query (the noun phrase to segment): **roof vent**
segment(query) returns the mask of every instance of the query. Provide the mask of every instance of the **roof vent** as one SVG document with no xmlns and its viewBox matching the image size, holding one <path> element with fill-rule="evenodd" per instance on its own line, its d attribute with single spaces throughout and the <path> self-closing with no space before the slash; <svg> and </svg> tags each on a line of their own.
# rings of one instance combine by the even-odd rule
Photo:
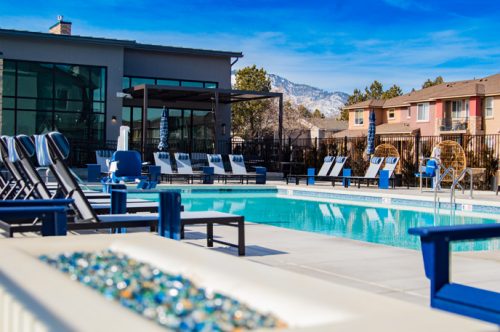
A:
<svg viewBox="0 0 500 332">
<path fill-rule="evenodd" d="M 72 23 L 68 21 L 64 21 L 64 19 L 62 15 L 58 15 L 57 19 L 59 21 L 58 22 L 49 28 L 49 32 L 53 34 L 64 35 L 71 35 L 71 29 Z"/>
</svg>

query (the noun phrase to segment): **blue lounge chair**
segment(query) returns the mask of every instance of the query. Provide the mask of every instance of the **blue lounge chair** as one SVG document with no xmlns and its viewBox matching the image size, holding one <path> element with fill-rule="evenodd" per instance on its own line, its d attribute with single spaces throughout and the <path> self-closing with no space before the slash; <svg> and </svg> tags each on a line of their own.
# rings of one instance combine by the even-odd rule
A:
<svg viewBox="0 0 500 332">
<path fill-rule="evenodd" d="M 370 160 L 370 165 L 366 171 L 364 176 L 341 176 L 335 177 L 332 181 L 332 185 L 335 185 L 335 180 L 350 180 L 357 183 L 358 188 L 360 188 L 361 182 L 365 182 L 368 187 L 372 182 L 376 183 L 379 181 L 378 174 L 385 158 L 383 157 L 372 157 Z M 345 185 L 349 182 L 347 181 L 343 181 Z"/>
<path fill-rule="evenodd" d="M 9 156 L 9 138 L 8 136 L 2 136 L 0 139 L 0 151 L 4 165 L 11 175 L 12 179 L 9 183 L 8 187 L 6 187 L 2 191 L 2 199 L 16 199 L 29 197 L 30 193 L 28 185 L 28 181 L 19 166 L 12 162 Z M 10 150 L 13 150 L 12 144 Z"/>
<path fill-rule="evenodd" d="M 420 236 L 426 277 L 431 281 L 430 290 L 431 306 L 440 309 L 500 325 L 500 293 L 451 282 L 450 277 L 450 243 L 456 241 L 482 240 L 483 239 L 500 237 L 500 224 L 482 224 L 478 225 L 467 225 L 413 228 L 409 229 L 409 234 Z"/>
<path fill-rule="evenodd" d="M 394 174 L 394 173 L 400 159 L 399 157 L 386 157 L 385 160 L 385 164 L 382 170 L 388 171 L 389 172 L 389 176 L 387 177 L 392 178 Z"/>
<path fill-rule="evenodd" d="M 31 160 L 31 158 L 36 154 L 36 148 L 31 138 L 25 135 L 20 135 L 8 139 L 14 143 L 9 145 L 15 149 L 15 153 L 9 150 L 9 155 L 10 159 L 17 163 L 29 180 L 30 186 L 30 194 L 29 198 L 51 199 L 59 195 L 70 196 L 69 193 L 65 193 L 64 191 L 51 193 L 49 189 L 43 181 Z M 158 212 L 158 204 L 144 200 L 129 200 L 127 207 L 127 212 L 131 212 L 135 213 L 140 212 Z M 92 206 L 96 211 L 98 213 L 109 213 L 111 206 L 110 197 L 104 198 L 98 198 L 88 197 L 86 193 L 86 197 L 90 200 Z"/>
<path fill-rule="evenodd" d="M 77 222 L 67 224 L 69 230 L 98 229 L 121 229 L 131 227 L 149 227 L 151 231 L 159 228 L 160 235 L 164 235 L 164 220 L 160 219 L 161 213 L 135 214 L 118 213 L 107 215 L 97 215 L 69 170 L 65 160 L 69 152 L 69 143 L 63 135 L 57 132 L 53 132 L 45 135 L 36 136 L 37 158 L 40 164 L 49 167 L 58 181 L 65 191 L 71 194 L 78 217 Z M 244 226 L 244 217 L 231 214 L 213 211 L 201 212 L 180 212 L 180 217 L 182 233 L 185 225 L 202 224 L 207 225 L 207 246 L 213 246 L 213 242 L 218 242 L 237 247 L 239 255 L 245 255 Z M 213 224 L 221 224 L 238 227 L 238 244 L 236 245 L 213 239 Z M 165 210 L 166 206 L 159 211 Z M 179 210 L 181 209 L 179 201 Z"/>
<path fill-rule="evenodd" d="M 155 165 L 160 167 L 160 173 L 162 178 L 165 177 L 167 181 L 172 182 L 172 177 L 174 174 L 172 167 L 170 155 L 168 152 L 156 152 L 152 155 L 154 155 Z"/>
<path fill-rule="evenodd" d="M 326 156 L 322 165 L 317 175 L 288 175 L 286 179 L 286 183 L 288 184 L 290 178 L 294 178 L 297 186 L 302 178 L 306 179 L 312 178 L 316 181 L 334 181 L 340 174 L 348 158 L 349 157 L 339 156 L 335 157 L 331 156 Z M 309 184 L 309 181 L 306 181 L 306 184 Z"/>
<path fill-rule="evenodd" d="M 134 182 L 142 180 L 147 180 L 147 176 L 141 174 L 142 170 L 142 162 L 140 154 L 136 151 L 131 150 L 129 151 L 118 151 L 114 152 L 110 163 L 117 163 L 117 170 L 111 173 L 111 179 L 113 183 L 128 182 Z"/>
</svg>

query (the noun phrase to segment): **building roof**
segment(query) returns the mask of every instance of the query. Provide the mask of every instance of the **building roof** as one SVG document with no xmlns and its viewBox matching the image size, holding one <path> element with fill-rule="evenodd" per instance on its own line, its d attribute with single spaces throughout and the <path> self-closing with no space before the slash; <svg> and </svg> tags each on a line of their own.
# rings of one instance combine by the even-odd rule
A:
<svg viewBox="0 0 500 332">
<path fill-rule="evenodd" d="M 316 127 L 323 130 L 335 131 L 339 131 L 344 130 L 348 128 L 348 121 L 329 118 L 313 118 L 306 120 Z"/>
<path fill-rule="evenodd" d="M 141 84 L 124 90 L 134 99 L 144 99 L 146 89 L 147 91 L 147 98 L 151 100 L 174 101 L 199 102 L 215 102 L 216 98 L 219 103 L 224 104 L 229 104 L 246 101 L 275 98 L 282 98 L 284 94 L 277 92 L 266 92 L 252 91 L 229 89 L 211 88 L 183 87 L 158 85 Z"/>
<path fill-rule="evenodd" d="M 224 57 L 243 57 L 242 52 L 233 52 L 216 50 L 212 50 L 189 48 L 169 46 L 149 44 L 143 44 L 133 40 L 114 39 L 97 37 L 73 35 L 63 35 L 48 33 L 27 31 L 10 29 L 0 29 L 0 36 L 15 37 L 21 37 L 43 39 L 61 41 L 68 41 L 77 43 L 88 44 L 114 46 L 123 47 L 126 49 L 130 49 L 161 52 L 166 53 L 186 54 L 195 55 L 213 56 Z"/>
<path fill-rule="evenodd" d="M 344 107 L 344 109 L 352 109 L 367 108 L 371 108 L 382 107 L 384 104 L 385 100 L 370 99 L 365 101 L 360 102 Z"/>
<path fill-rule="evenodd" d="M 376 134 L 411 134 L 419 130 L 418 128 L 411 128 L 409 123 L 402 122 L 400 123 L 384 123 L 377 126 L 376 127 Z"/>
<path fill-rule="evenodd" d="M 376 126 L 376 134 L 383 134 L 387 135 L 394 134 L 413 134 L 419 131 L 419 128 L 412 128 L 409 123 L 385 123 Z M 343 136 L 352 137 L 356 137 L 367 136 L 369 130 L 365 129 L 348 129 L 336 133 L 332 136 L 337 137 L 345 137 Z"/>
<path fill-rule="evenodd" d="M 500 74 L 495 74 L 479 79 L 475 79 L 451 82 L 446 82 L 441 84 L 418 90 L 400 96 L 385 100 L 369 100 L 344 107 L 344 109 L 372 108 L 375 107 L 385 108 L 400 107 L 406 107 L 413 103 L 428 101 L 433 101 L 439 99 L 447 99 L 464 97 L 477 96 L 500 95 Z"/>
</svg>

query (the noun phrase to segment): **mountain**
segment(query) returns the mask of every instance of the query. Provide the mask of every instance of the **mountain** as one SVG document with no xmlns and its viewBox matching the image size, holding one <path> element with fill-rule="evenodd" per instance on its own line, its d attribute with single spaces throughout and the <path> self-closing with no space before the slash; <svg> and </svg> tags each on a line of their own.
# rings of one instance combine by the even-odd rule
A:
<svg viewBox="0 0 500 332">
<path fill-rule="evenodd" d="M 341 109 L 345 104 L 347 102 L 348 94 L 341 92 L 331 92 L 318 88 L 303 84 L 294 83 L 283 77 L 273 74 L 268 74 L 271 81 L 273 91 L 282 92 L 284 95 L 285 99 L 290 101 L 296 105 L 302 105 L 311 111 L 318 109 L 327 117 L 337 117 L 339 114 Z"/>
<path fill-rule="evenodd" d="M 318 109 L 327 117 L 337 117 L 348 98 L 348 94 L 341 92 L 331 92 L 318 88 L 303 84 L 294 83 L 283 77 L 273 74 L 268 74 L 272 85 L 272 91 L 280 92 L 284 94 L 284 99 L 289 101 L 295 105 L 302 105 L 311 111 Z M 234 83 L 234 76 L 235 72 L 233 71 L 232 76 Z"/>
</svg>

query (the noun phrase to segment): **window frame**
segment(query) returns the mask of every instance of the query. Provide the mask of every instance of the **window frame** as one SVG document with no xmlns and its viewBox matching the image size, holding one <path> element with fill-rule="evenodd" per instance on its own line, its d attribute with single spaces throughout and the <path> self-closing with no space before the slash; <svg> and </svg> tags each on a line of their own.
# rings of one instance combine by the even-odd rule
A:
<svg viewBox="0 0 500 332">
<path fill-rule="evenodd" d="M 94 93 L 90 94 L 88 99 L 90 110 L 89 117 L 95 117 L 103 116 L 104 120 L 101 134 L 95 137 L 90 135 L 94 129 L 91 120 L 87 125 L 87 137 L 82 137 L 81 140 L 85 140 L 89 142 L 97 142 L 102 141 L 101 136 L 106 138 L 107 132 L 106 118 L 108 114 L 107 109 L 108 97 L 107 99 L 108 87 L 108 67 L 103 65 L 101 66 L 74 63 L 52 62 L 45 61 L 27 60 L 4 58 L 3 62 L 10 62 L 14 64 L 15 72 L 14 88 L 15 94 L 12 96 L 2 96 L 2 98 L 9 98 L 14 99 L 14 107 L 5 108 L 6 111 L 12 111 L 14 115 L 14 120 L 12 124 L 14 135 L 21 134 L 17 131 L 19 126 L 18 113 L 21 115 L 26 114 L 21 112 L 40 112 L 49 113 L 52 119 L 51 122 L 52 129 L 57 128 L 56 119 L 56 115 L 60 113 L 71 114 L 82 114 L 83 110 L 77 111 L 62 111 L 57 109 L 56 102 L 83 102 L 83 100 L 69 98 L 63 99 L 57 97 L 56 92 L 56 70 L 57 66 L 77 66 L 85 68 L 89 74 L 87 87 L 91 86 L 92 81 L 90 73 L 95 69 L 99 69 L 104 77 L 104 86 L 101 100 L 94 100 Z M 20 82 L 18 78 L 20 68 L 19 64 L 51 65 L 51 73 L 52 97 L 31 97 L 21 96 L 18 91 Z M 22 101 L 27 102 L 30 100 L 36 102 L 52 102 L 52 108 L 46 109 L 35 107 L 34 109 L 20 108 Z M 94 103 L 100 103 L 103 105 L 102 112 L 94 112 Z"/>
<path fill-rule="evenodd" d="M 354 112 L 354 126 L 363 126 L 364 124 L 364 109 L 355 109 Z M 358 117 L 358 114 L 361 114 L 361 117 Z M 358 121 L 359 119 L 360 121 L 360 122 Z"/>
<path fill-rule="evenodd" d="M 174 78 L 168 77 L 169 78 L 161 77 L 138 76 L 124 75 L 122 78 L 122 89 L 124 90 L 132 87 L 132 80 L 135 79 L 153 80 L 154 82 L 151 84 L 158 85 L 166 85 L 157 82 L 160 81 L 170 81 L 178 84 L 165 84 L 171 86 L 184 87 L 193 88 L 188 84 L 201 84 L 202 86 L 197 88 L 216 89 L 219 87 L 219 82 L 211 81 L 199 81 L 195 80 Z"/>
<path fill-rule="evenodd" d="M 387 116 L 388 120 L 394 120 L 396 119 L 395 114 L 395 108 L 389 108 L 387 112 Z M 392 113 L 392 117 L 391 115 Z"/>
<path fill-rule="evenodd" d="M 418 103 L 417 105 L 417 109 L 416 122 L 429 122 L 430 120 L 430 104 L 429 102 L 425 102 L 423 103 Z M 421 105 L 426 111 L 426 116 L 424 119 L 420 119 L 421 109 L 420 110 Z"/>
<path fill-rule="evenodd" d="M 485 98 L 484 106 L 484 110 L 485 118 L 490 119 L 494 118 L 494 97 L 492 96 Z M 488 100 L 492 101 L 490 107 L 488 107 Z M 488 109 L 491 109 L 491 114 L 488 114 Z"/>
</svg>

